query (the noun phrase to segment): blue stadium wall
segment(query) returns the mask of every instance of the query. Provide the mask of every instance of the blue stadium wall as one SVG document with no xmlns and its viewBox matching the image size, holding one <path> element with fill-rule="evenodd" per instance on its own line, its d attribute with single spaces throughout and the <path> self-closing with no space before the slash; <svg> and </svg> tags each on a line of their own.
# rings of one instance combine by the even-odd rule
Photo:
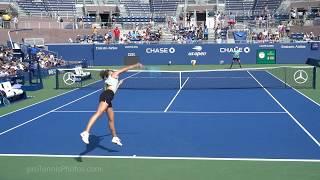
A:
<svg viewBox="0 0 320 180">
<path fill-rule="evenodd" d="M 130 56 L 137 56 L 143 64 L 158 65 L 166 64 L 170 61 L 174 64 L 190 64 L 190 60 L 197 60 L 197 64 L 219 64 L 222 59 L 226 63 L 230 63 L 232 58 L 232 52 L 238 48 L 241 52 L 240 56 L 243 64 L 256 64 L 257 54 L 257 50 L 268 49 L 274 49 L 276 52 L 276 64 L 304 64 L 308 58 L 320 59 L 320 48 L 312 49 L 311 43 L 283 43 L 281 44 L 181 44 L 141 44 L 119 45 L 113 45 L 93 44 L 89 45 L 77 44 L 47 44 L 48 50 L 56 52 L 66 60 L 85 60 L 96 66 L 107 65 L 123 65 L 125 57 Z"/>
</svg>

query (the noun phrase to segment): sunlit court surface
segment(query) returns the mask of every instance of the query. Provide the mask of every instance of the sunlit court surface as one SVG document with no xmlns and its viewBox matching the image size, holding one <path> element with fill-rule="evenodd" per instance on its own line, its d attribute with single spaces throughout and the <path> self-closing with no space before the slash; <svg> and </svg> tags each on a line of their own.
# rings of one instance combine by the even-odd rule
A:
<svg viewBox="0 0 320 180">
<path fill-rule="evenodd" d="M 320 9 L 319 0 L 300 1 L 288 0 L 137 0 L 42 0 L 38 1 L 20 0 L 0 0 L 0 180 L 94 180 L 98 179 L 135 180 L 320 180 L 320 34 L 319 27 Z M 102 112 L 91 128 L 90 123 Z"/>
</svg>

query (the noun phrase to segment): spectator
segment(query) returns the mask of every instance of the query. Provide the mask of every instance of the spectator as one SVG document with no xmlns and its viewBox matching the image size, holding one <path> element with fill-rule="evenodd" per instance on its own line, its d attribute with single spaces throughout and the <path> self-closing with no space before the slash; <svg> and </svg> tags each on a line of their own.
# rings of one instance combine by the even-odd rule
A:
<svg viewBox="0 0 320 180">
<path fill-rule="evenodd" d="M 93 35 L 97 35 L 98 33 L 98 31 L 96 27 L 94 26 L 92 31 Z"/>
<path fill-rule="evenodd" d="M 204 40 L 208 40 L 208 36 L 209 32 L 208 33 L 208 28 L 205 24 L 204 31 Z"/>
<path fill-rule="evenodd" d="M 113 39 L 112 35 L 112 31 L 110 30 L 109 29 L 107 36 L 107 41 L 109 45 L 112 41 L 112 37 Z"/>
<path fill-rule="evenodd" d="M 60 15 L 57 15 L 57 22 L 60 23 L 61 19 Z"/>
<path fill-rule="evenodd" d="M 22 61 L 22 58 L 18 59 L 13 57 L 11 49 L 6 49 L 2 47 L 0 50 L 0 77 L 13 76 L 15 76 L 19 70 L 25 70 L 25 66 Z"/>
<path fill-rule="evenodd" d="M 32 60 L 37 60 L 38 47 L 37 49 L 36 45 L 34 45 L 34 46 L 30 48 L 29 56 L 31 59 Z"/>
<path fill-rule="evenodd" d="M 291 20 L 295 20 L 297 18 L 297 14 L 296 9 L 292 8 L 290 11 L 290 16 Z"/>
<path fill-rule="evenodd" d="M 0 28 L 3 28 L 3 20 L 1 15 L 0 18 Z"/>
<path fill-rule="evenodd" d="M 289 36 L 290 30 L 290 26 L 288 25 L 285 27 L 286 35 Z"/>
<path fill-rule="evenodd" d="M 190 27 L 191 18 L 191 14 L 187 14 L 186 17 L 187 15 L 186 19 L 187 17 L 187 26 Z"/>
<path fill-rule="evenodd" d="M 59 24 L 59 28 L 62 28 L 63 26 L 63 20 L 60 16 L 59 14 L 57 20 L 57 21 Z"/>
<path fill-rule="evenodd" d="M 16 15 L 13 19 L 13 21 L 15 29 L 18 29 L 18 19 Z"/>
<path fill-rule="evenodd" d="M 76 38 L 76 43 L 80 43 L 81 41 L 81 36 L 78 34 Z"/>
<path fill-rule="evenodd" d="M 137 40 L 138 38 L 137 37 L 138 35 L 135 30 L 132 32 L 132 40 Z"/>
<path fill-rule="evenodd" d="M 262 28 L 263 24 L 263 16 L 259 16 L 258 20 L 259 28 Z"/>
<path fill-rule="evenodd" d="M 83 23 L 83 18 L 82 17 L 78 19 L 79 29 L 83 29 L 84 28 Z"/>
<path fill-rule="evenodd" d="M 98 34 L 98 32 L 96 35 L 92 34 L 91 39 L 89 35 L 85 35 L 85 37 L 81 38 L 78 34 L 77 38 L 77 42 L 84 43 L 111 43 L 113 38 L 116 42 L 120 42 L 120 36 L 121 38 L 121 43 L 127 43 L 131 41 L 137 41 L 141 42 L 141 41 L 145 42 L 150 41 L 158 41 L 161 39 L 163 32 L 162 33 L 162 28 L 152 30 L 151 32 L 151 26 L 147 26 L 146 28 L 145 26 L 145 30 L 138 31 L 134 30 L 135 31 L 130 31 L 129 30 L 127 34 L 120 34 L 120 29 L 116 27 L 116 28 L 112 30 L 112 29 L 103 35 Z"/>
<path fill-rule="evenodd" d="M 283 24 L 281 22 L 278 26 L 278 30 L 280 38 L 281 37 L 283 37 L 285 32 L 285 28 Z"/>
<path fill-rule="evenodd" d="M 315 40 L 315 34 L 314 36 L 313 32 L 310 32 L 309 36 L 310 40 Z"/>
<path fill-rule="evenodd" d="M 120 35 L 120 31 L 118 27 L 115 28 L 113 34 L 114 32 L 114 38 L 116 43 L 120 42 L 119 41 Z"/>
</svg>

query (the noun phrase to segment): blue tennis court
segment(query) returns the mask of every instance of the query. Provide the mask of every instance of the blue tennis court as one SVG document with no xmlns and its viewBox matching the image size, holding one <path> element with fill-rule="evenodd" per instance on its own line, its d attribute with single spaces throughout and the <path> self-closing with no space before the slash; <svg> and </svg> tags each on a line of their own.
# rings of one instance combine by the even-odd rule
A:
<svg viewBox="0 0 320 180">
<path fill-rule="evenodd" d="M 195 87 L 199 80 L 190 76 L 184 80 L 181 88 L 147 89 L 119 89 L 114 101 L 113 106 L 116 113 L 116 127 L 124 147 L 119 147 L 111 143 L 111 136 L 108 130 L 106 115 L 99 119 L 92 130 L 89 145 L 83 144 L 79 135 L 96 109 L 99 95 L 102 89 L 94 88 L 80 88 L 20 110 L 1 116 L 0 121 L 0 154 L 25 155 L 73 155 L 123 157 L 133 156 L 155 158 L 159 157 L 168 158 L 209 158 L 254 159 L 287 159 L 320 160 L 320 120 L 320 106 L 316 103 L 292 88 L 269 88 L 264 85 L 271 82 L 265 80 L 272 76 L 253 72 L 239 72 L 235 74 L 222 74 L 225 78 L 233 79 L 231 84 L 239 83 L 254 86 L 247 88 L 189 88 Z M 219 77 L 207 83 L 223 84 L 227 80 Z M 273 84 L 283 84 L 280 80 L 274 80 Z"/>
</svg>

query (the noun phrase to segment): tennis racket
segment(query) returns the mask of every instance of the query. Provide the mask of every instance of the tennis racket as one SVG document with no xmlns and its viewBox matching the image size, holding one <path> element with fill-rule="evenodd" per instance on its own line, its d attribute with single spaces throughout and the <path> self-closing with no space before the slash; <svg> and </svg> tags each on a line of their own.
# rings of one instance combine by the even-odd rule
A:
<svg viewBox="0 0 320 180">
<path fill-rule="evenodd" d="M 10 105 L 10 101 L 6 98 L 5 92 L 4 92 L 0 90 L 0 94 L 1 102 L 4 106 L 6 106 Z"/>
</svg>

